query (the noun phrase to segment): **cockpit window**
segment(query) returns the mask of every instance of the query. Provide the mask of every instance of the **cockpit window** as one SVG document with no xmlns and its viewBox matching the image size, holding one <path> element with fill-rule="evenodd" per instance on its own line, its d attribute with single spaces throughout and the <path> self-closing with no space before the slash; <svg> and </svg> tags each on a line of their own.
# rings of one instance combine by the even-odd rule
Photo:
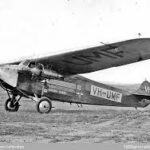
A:
<svg viewBox="0 0 150 150">
<path fill-rule="evenodd" d="M 26 61 L 22 61 L 20 64 L 20 65 L 26 66 L 30 68 L 36 68 L 43 71 L 44 69 L 44 68 L 43 64 L 37 63 L 33 61 L 29 60 L 24 60 Z"/>
<path fill-rule="evenodd" d="M 35 68 L 36 67 L 36 63 L 34 62 L 30 62 L 28 66 L 30 68 Z"/>
</svg>

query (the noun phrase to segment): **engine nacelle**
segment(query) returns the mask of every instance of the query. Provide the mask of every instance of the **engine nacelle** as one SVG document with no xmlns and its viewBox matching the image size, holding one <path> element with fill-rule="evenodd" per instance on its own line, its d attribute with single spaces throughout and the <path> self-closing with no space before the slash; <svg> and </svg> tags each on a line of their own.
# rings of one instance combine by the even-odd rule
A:
<svg viewBox="0 0 150 150">
<path fill-rule="evenodd" d="M 41 64 L 36 64 L 38 65 L 34 65 L 32 68 L 31 66 L 29 67 L 31 72 L 32 72 L 33 75 L 41 76 L 44 71 L 44 66 Z"/>
<path fill-rule="evenodd" d="M 30 70 L 33 75 L 40 76 L 41 74 L 41 70 L 39 70 L 39 69 L 35 67 L 36 68 L 31 68 Z"/>
<path fill-rule="evenodd" d="M 62 79 L 63 77 L 63 76 L 59 74 L 52 70 L 44 69 L 44 70 L 41 75 L 46 78 L 57 78 Z"/>
<path fill-rule="evenodd" d="M 150 104 L 150 100 L 148 99 L 143 98 L 139 103 L 140 103 L 142 107 L 145 107 Z"/>
<path fill-rule="evenodd" d="M 63 77 L 63 76 L 52 70 L 46 69 L 44 69 L 44 66 L 42 64 L 38 63 L 38 64 L 31 62 L 27 60 L 25 61 L 20 63 L 19 66 L 19 71 L 27 71 L 31 72 L 33 76 L 37 76 L 50 79 L 53 78 L 57 78 L 62 79 Z"/>
</svg>

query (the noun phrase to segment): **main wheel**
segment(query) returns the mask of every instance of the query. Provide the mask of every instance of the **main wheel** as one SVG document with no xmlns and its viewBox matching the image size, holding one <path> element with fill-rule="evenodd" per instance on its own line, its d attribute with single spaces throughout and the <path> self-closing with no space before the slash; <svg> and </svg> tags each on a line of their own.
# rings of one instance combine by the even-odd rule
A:
<svg viewBox="0 0 150 150">
<path fill-rule="evenodd" d="M 37 111 L 40 113 L 49 113 L 50 112 L 52 108 L 52 104 L 50 100 L 48 98 L 44 97 L 42 98 L 37 102 L 36 107 Z"/>
<path fill-rule="evenodd" d="M 5 105 L 5 110 L 11 112 L 17 112 L 19 108 L 19 103 L 17 101 L 14 105 L 12 102 L 10 97 L 9 99 L 6 100 Z"/>
</svg>

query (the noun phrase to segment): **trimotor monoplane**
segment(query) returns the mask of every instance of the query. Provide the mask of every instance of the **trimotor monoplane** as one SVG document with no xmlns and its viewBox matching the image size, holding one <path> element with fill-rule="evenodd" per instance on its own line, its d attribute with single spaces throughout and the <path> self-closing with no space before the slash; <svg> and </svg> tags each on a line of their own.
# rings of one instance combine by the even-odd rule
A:
<svg viewBox="0 0 150 150">
<path fill-rule="evenodd" d="M 19 102 L 22 97 L 28 98 L 36 102 L 36 107 L 38 112 L 43 113 L 50 113 L 52 106 L 52 101 L 57 101 L 64 102 L 81 104 L 98 105 L 115 106 L 130 107 L 144 107 L 150 104 L 150 83 L 147 81 L 143 82 L 139 88 L 133 92 L 126 91 L 118 88 L 93 81 L 82 76 L 77 74 L 81 74 L 100 70 L 123 65 L 140 61 L 145 60 L 150 58 L 150 38 L 141 38 L 139 39 L 134 39 L 110 44 L 106 44 L 102 45 L 79 50 L 52 56 L 49 56 L 33 59 L 18 61 L 12 63 L 2 64 L 0 66 L 0 83 L 2 88 L 7 91 L 8 97 L 5 103 L 5 109 L 8 111 L 14 112 L 18 111 L 19 107 Z"/>
</svg>

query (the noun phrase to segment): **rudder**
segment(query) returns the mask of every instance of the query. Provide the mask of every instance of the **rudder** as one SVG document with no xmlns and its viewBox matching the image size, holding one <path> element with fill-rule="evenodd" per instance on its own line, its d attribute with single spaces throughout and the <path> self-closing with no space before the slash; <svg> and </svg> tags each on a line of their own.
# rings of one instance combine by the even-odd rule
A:
<svg viewBox="0 0 150 150">
<path fill-rule="evenodd" d="M 143 95 L 150 96 L 150 82 L 146 81 L 145 81 L 140 85 L 139 89 L 133 94 L 139 95 Z"/>
</svg>

